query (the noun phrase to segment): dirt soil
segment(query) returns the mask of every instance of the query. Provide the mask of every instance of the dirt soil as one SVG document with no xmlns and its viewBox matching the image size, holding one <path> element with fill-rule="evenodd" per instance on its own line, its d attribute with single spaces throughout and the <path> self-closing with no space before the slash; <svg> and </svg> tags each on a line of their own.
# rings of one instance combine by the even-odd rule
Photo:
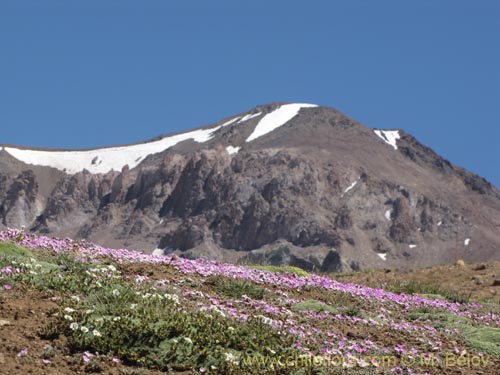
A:
<svg viewBox="0 0 500 375">
<path fill-rule="evenodd" d="M 395 270 L 375 270 L 333 275 L 334 278 L 342 282 L 351 282 L 364 285 L 383 288 L 399 282 L 414 281 L 421 283 L 440 287 L 441 289 L 448 290 L 477 302 L 491 302 L 500 303 L 500 262 L 467 264 L 460 260 L 454 264 L 422 268 Z"/>
<path fill-rule="evenodd" d="M 59 375 L 96 373 L 110 375 L 155 375 L 164 374 L 164 372 L 151 370 L 140 369 L 113 362 L 104 360 L 85 362 L 81 353 L 70 353 L 67 347 L 65 338 L 61 336 L 53 340 L 45 340 L 39 337 L 39 331 L 46 323 L 53 311 L 57 306 L 54 297 L 37 291 L 30 290 L 29 295 L 25 292 L 12 290 L 8 292 L 0 292 L 0 374 L 19 375 L 31 374 L 38 375 Z M 193 371 L 175 373 L 184 375 L 193 374 Z M 25 355 L 19 354 L 27 350 Z"/>
</svg>

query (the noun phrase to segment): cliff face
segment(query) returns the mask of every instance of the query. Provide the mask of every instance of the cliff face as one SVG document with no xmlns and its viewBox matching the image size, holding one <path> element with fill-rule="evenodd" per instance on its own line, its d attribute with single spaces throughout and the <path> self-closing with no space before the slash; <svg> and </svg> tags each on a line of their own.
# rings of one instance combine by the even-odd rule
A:
<svg viewBox="0 0 500 375">
<path fill-rule="evenodd" d="M 159 248 L 188 257 L 204 256 L 227 261 L 242 261 L 297 265 L 307 269 L 336 271 L 374 267 L 420 266 L 451 262 L 458 258 L 473 261 L 500 260 L 500 192 L 485 180 L 450 163 L 402 131 L 374 131 L 329 108 L 274 104 L 264 106 L 212 126 L 169 137 L 160 137 L 152 142 L 123 148 L 124 156 L 145 149 L 144 154 L 122 165 L 114 161 L 113 170 L 104 171 L 107 161 L 104 150 L 85 151 L 90 164 L 80 171 L 71 171 L 60 160 L 51 164 L 51 151 L 42 151 L 37 160 L 27 151 L 6 147 L 0 153 L 0 219 L 3 226 L 24 226 L 31 231 L 52 235 L 82 238 L 113 247 L 127 246 L 148 251 Z M 74 152 L 66 155 L 80 162 L 84 156 Z"/>
</svg>

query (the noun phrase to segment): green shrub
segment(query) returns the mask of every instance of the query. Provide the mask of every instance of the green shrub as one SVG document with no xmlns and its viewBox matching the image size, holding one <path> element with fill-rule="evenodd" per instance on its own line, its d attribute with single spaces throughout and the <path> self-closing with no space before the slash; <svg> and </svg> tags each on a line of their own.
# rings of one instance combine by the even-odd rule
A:
<svg viewBox="0 0 500 375">
<path fill-rule="evenodd" d="M 248 265 L 247 268 L 254 269 L 271 272 L 288 273 L 296 274 L 297 276 L 308 277 L 309 277 L 309 273 L 306 271 L 298 267 L 292 266 L 282 266 L 262 265 Z"/>
<path fill-rule="evenodd" d="M 10 259 L 14 258 L 25 259 L 33 258 L 35 257 L 33 253 L 29 250 L 25 248 L 15 244 L 11 243 L 0 242 L 0 256 L 2 256 Z"/>
<path fill-rule="evenodd" d="M 234 279 L 223 276 L 213 276 L 208 280 L 208 284 L 212 285 L 216 292 L 227 297 L 236 298 L 240 298 L 245 295 L 253 299 L 263 299 L 266 292 L 263 288 L 247 280 L 243 279 Z"/>
<path fill-rule="evenodd" d="M 306 301 L 300 302 L 293 305 L 291 309 L 298 311 L 311 311 L 319 313 L 327 311 L 333 314 L 339 314 L 339 311 L 333 307 L 319 301 L 313 300 L 308 300 Z"/>
</svg>

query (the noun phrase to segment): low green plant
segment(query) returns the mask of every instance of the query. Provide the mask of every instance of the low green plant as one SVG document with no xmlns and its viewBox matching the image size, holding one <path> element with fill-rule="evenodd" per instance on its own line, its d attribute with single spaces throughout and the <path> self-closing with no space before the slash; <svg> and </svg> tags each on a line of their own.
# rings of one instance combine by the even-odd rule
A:
<svg viewBox="0 0 500 375">
<path fill-rule="evenodd" d="M 216 368 L 218 373 L 237 373 L 242 355 L 264 355 L 272 351 L 276 355 L 286 355 L 295 353 L 293 336 L 280 334 L 270 326 L 270 321 L 258 316 L 249 316 L 245 322 L 238 321 L 217 309 L 200 309 L 196 307 L 182 306 L 179 295 L 172 291 L 160 291 L 147 284 L 139 285 L 121 275 L 113 264 L 82 262 L 72 254 L 45 256 L 44 261 L 52 267 L 44 268 L 36 266 L 39 261 L 21 248 L 9 247 L 10 255 L 25 257 L 18 264 L 25 264 L 22 271 L 11 276 L 27 287 L 49 290 L 58 295 L 60 306 L 51 313 L 52 318 L 38 331 L 41 338 L 50 339 L 66 336 L 70 350 L 75 353 L 86 351 L 119 357 L 126 364 L 165 371 L 201 368 Z M 234 298 L 239 298 L 246 295 L 254 299 L 262 299 L 266 293 L 265 289 L 249 281 L 218 276 L 208 280 L 216 293 Z M 99 367 L 98 358 L 93 359 L 87 366 L 88 371 L 97 371 Z M 30 273 L 31 268 L 37 272 Z"/>
<path fill-rule="evenodd" d="M 500 329 L 492 327 L 477 327 L 466 325 L 468 326 L 462 325 L 459 329 L 461 333 L 465 338 L 467 345 L 473 349 L 482 352 L 487 353 L 500 359 Z"/>
<path fill-rule="evenodd" d="M 331 313 L 332 314 L 337 314 L 341 313 L 338 310 L 331 306 L 316 300 L 308 300 L 306 301 L 300 302 L 293 305 L 292 304 L 292 309 L 298 311 L 311 311 L 319 313 L 324 312 L 326 311 Z"/>
<path fill-rule="evenodd" d="M 464 295 L 451 290 L 447 290 L 436 284 L 414 280 L 397 280 L 381 285 L 385 290 L 394 292 L 395 293 L 399 293 L 412 295 L 416 294 L 425 296 L 426 295 L 431 295 L 438 298 L 442 298 L 452 302 L 467 303 L 470 301 L 470 295 Z"/>
<path fill-rule="evenodd" d="M 308 277 L 310 276 L 308 272 L 298 267 L 292 266 L 284 266 L 262 265 L 247 265 L 246 267 L 251 269 L 255 269 L 265 271 L 272 272 L 285 273 L 289 273 L 294 274 L 298 276 L 304 277 Z"/>
<path fill-rule="evenodd" d="M 208 280 L 208 284 L 212 285 L 214 289 L 218 294 L 233 298 L 240 298 L 245 295 L 253 299 L 263 299 L 266 293 L 265 289 L 247 280 L 243 279 L 234 279 L 223 276 L 216 275 L 212 277 Z"/>
<path fill-rule="evenodd" d="M 413 320 L 428 321 L 430 325 L 441 328 L 445 328 L 450 330 L 457 329 L 459 333 L 463 338 L 467 346 L 477 351 L 483 352 L 500 359 L 500 329 L 492 327 L 474 325 L 469 318 L 457 316 L 452 314 L 440 312 L 429 312 L 422 310 L 409 312 L 408 318 Z"/>
<path fill-rule="evenodd" d="M 12 258 L 25 259 L 33 258 L 35 257 L 33 253 L 29 250 L 25 248 L 18 245 L 12 243 L 0 242 L 0 256 L 12 259 Z"/>
</svg>

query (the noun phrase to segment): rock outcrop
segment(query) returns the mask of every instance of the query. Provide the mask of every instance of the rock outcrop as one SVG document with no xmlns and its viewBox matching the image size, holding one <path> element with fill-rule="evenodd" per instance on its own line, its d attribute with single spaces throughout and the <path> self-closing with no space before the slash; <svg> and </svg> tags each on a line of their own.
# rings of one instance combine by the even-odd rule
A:
<svg viewBox="0 0 500 375">
<path fill-rule="evenodd" d="M 151 250 L 159 248 L 188 257 L 204 256 L 226 261 L 296 265 L 305 269 L 332 272 L 378 267 L 425 266 L 463 259 L 468 262 L 500 259 L 500 192 L 484 179 L 453 165 L 403 131 L 378 133 L 332 109 L 321 107 L 304 107 L 279 126 L 250 142 L 246 141 L 268 115 L 282 107 L 278 103 L 259 107 L 232 120 L 203 129 L 209 136 L 183 140 L 159 152 L 147 155 L 133 168 L 128 165 L 103 173 L 93 173 L 85 169 L 71 175 L 49 166 L 27 164 L 9 154 L 7 148 L 0 152 L 0 218 L 2 226 L 25 227 L 29 230 L 50 235 L 83 238 L 109 246 Z"/>
</svg>

